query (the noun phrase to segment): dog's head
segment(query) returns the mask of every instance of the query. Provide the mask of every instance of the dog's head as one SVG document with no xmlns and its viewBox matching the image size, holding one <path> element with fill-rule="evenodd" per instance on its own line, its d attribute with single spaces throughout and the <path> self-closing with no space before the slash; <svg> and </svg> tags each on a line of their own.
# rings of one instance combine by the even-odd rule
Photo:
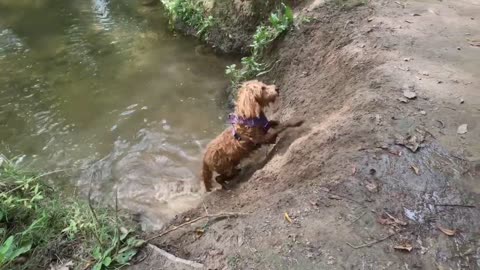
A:
<svg viewBox="0 0 480 270">
<path fill-rule="evenodd" d="M 238 96 L 236 104 L 236 114 L 242 117 L 249 118 L 259 117 L 261 113 L 263 108 L 274 102 L 279 95 L 279 89 L 274 85 L 268 85 L 256 80 L 244 82 L 238 91 Z"/>
</svg>

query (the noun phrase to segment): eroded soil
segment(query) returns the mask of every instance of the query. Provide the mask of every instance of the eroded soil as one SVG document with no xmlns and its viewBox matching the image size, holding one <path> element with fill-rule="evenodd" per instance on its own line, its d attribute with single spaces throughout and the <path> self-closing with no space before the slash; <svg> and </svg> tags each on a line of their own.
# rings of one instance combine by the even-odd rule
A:
<svg viewBox="0 0 480 270">
<path fill-rule="evenodd" d="M 265 80 L 281 86 L 283 97 L 272 111 L 272 118 L 286 120 L 292 117 L 305 117 L 306 126 L 285 134 L 269 152 L 262 150 L 246 164 L 241 175 L 228 191 L 219 190 L 206 195 L 203 206 L 188 212 L 172 221 L 172 226 L 203 215 L 224 212 L 241 212 L 249 215 L 217 220 L 202 220 L 156 239 L 152 243 L 176 256 L 201 263 L 208 269 L 480 269 L 480 126 L 480 4 L 475 0 L 453 1 L 379 1 L 347 10 L 313 0 L 297 8 L 297 14 L 314 18 L 292 32 L 273 49 L 271 58 L 280 60 Z M 132 269 L 194 269 L 153 254 Z M 467 133 L 458 135 L 457 128 L 467 123 Z"/>
</svg>

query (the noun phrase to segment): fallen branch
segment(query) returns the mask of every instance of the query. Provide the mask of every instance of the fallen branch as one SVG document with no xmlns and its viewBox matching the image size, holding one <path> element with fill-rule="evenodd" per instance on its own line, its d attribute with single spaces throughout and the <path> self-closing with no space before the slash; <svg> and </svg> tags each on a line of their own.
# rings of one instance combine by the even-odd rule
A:
<svg viewBox="0 0 480 270">
<path fill-rule="evenodd" d="M 152 244 L 148 244 L 148 247 L 152 249 L 158 254 L 159 254 L 169 260 L 176 263 L 180 263 L 186 265 L 191 266 L 191 267 L 200 269 L 204 268 L 204 265 L 200 263 L 193 261 L 188 260 L 177 257 L 172 254 L 165 251 Z"/>
<path fill-rule="evenodd" d="M 163 232 L 150 238 L 146 240 L 146 242 L 150 242 L 152 240 L 163 236 L 171 232 L 196 222 L 200 220 L 208 218 L 209 219 L 216 219 L 221 218 L 236 217 L 245 215 L 249 215 L 246 213 L 221 213 L 217 214 L 208 214 L 204 216 L 199 217 L 189 221 L 181 224 Z"/>
<path fill-rule="evenodd" d="M 379 243 L 388 239 L 397 233 L 393 233 L 383 238 L 367 243 L 362 245 L 356 246 L 353 245 L 348 242 L 346 242 L 347 244 L 348 245 L 354 249 L 359 249 L 365 247 L 369 247 L 375 244 Z"/>
<path fill-rule="evenodd" d="M 471 205 L 457 204 L 433 204 L 437 207 L 457 207 L 472 208 L 476 208 L 476 206 L 475 205 Z"/>
</svg>

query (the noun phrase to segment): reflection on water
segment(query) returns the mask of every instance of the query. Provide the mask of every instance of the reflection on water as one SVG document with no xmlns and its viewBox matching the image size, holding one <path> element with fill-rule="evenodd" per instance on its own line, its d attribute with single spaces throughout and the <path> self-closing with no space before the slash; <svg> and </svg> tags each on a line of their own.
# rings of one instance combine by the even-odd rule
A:
<svg viewBox="0 0 480 270">
<path fill-rule="evenodd" d="M 113 1 L 99 0 L 40 0 L 36 1 L 18 0 L 0 0 L 0 151 L 9 155 L 26 154 L 25 160 L 42 169 L 81 168 L 72 179 L 64 179 L 59 185 L 83 191 L 93 188 L 93 195 L 100 199 L 111 201 L 113 190 L 117 190 L 120 203 L 123 207 L 143 214 L 149 226 L 159 227 L 164 219 L 199 202 L 198 172 L 202 149 L 209 140 L 223 128 L 223 110 L 216 105 L 217 94 L 226 84 L 223 71 L 227 61 L 212 55 L 200 54 L 195 41 L 172 35 L 168 30 L 167 20 L 161 16 L 161 10 L 143 8 L 134 0 Z"/>
</svg>

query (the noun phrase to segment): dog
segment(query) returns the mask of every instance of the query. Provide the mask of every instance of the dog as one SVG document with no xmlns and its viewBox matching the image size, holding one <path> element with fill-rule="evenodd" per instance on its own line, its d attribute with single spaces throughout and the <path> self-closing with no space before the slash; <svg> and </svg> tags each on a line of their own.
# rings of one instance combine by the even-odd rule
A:
<svg viewBox="0 0 480 270">
<path fill-rule="evenodd" d="M 276 100 L 279 95 L 279 89 L 274 85 L 268 85 L 256 80 L 244 82 L 240 87 L 235 105 L 235 113 L 230 115 L 229 118 L 232 127 L 225 130 L 221 134 L 208 144 L 203 159 L 202 175 L 204 184 L 207 192 L 210 192 L 212 188 L 212 180 L 213 172 L 220 174 L 214 179 L 225 189 L 224 183 L 238 174 L 240 170 L 236 168 L 238 164 L 252 152 L 263 145 L 270 144 L 275 144 L 278 134 L 291 127 L 297 127 L 303 124 L 303 120 L 292 120 L 282 124 L 277 121 L 269 121 L 265 115 L 263 109 Z"/>
</svg>

